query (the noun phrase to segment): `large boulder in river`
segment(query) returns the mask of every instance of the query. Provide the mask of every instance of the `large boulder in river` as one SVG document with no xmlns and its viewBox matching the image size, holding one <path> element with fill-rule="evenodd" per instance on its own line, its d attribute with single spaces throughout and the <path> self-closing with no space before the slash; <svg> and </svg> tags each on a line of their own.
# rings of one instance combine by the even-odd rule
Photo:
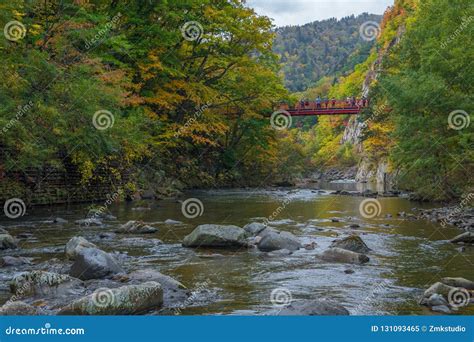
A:
<svg viewBox="0 0 474 342">
<path fill-rule="evenodd" d="M 71 238 L 65 247 L 65 251 L 66 257 L 70 260 L 74 260 L 81 250 L 85 248 L 97 248 L 97 246 L 84 238 L 79 236 L 78 236 Z"/>
<path fill-rule="evenodd" d="M 8 301 L 1 307 L 0 308 L 0 316 L 17 316 L 24 315 L 26 316 L 37 315 L 39 314 L 38 309 L 31 305 L 23 302 L 21 301 Z"/>
<path fill-rule="evenodd" d="M 191 293 L 183 284 L 171 277 L 163 274 L 155 270 L 149 269 L 144 269 L 142 270 L 138 270 L 131 273 L 126 276 L 130 279 L 130 283 L 140 283 L 152 281 L 160 283 L 162 287 L 164 294 L 164 305 L 167 307 L 175 307 L 182 306 L 186 301 L 189 297 Z"/>
<path fill-rule="evenodd" d="M 159 282 L 164 289 L 169 289 L 176 290 L 180 289 L 184 290 L 187 288 L 183 284 L 171 277 L 163 274 L 155 270 L 147 269 L 139 270 L 132 272 L 127 276 L 132 280 L 143 282 L 152 281 Z"/>
<path fill-rule="evenodd" d="M 370 260 L 369 257 L 364 254 L 353 252 L 345 249 L 339 248 L 329 248 L 323 252 L 321 258 L 326 261 L 346 263 L 361 264 L 367 263 Z"/>
<path fill-rule="evenodd" d="M 350 314 L 348 310 L 338 303 L 334 301 L 324 300 L 320 300 L 316 299 L 305 301 L 302 300 L 298 301 L 294 301 L 279 311 L 278 315 L 283 316 L 307 316 L 346 315 Z"/>
<path fill-rule="evenodd" d="M 474 242 L 474 233 L 472 232 L 466 232 L 464 233 L 459 235 L 450 240 L 451 243 L 462 243 L 473 244 Z"/>
<path fill-rule="evenodd" d="M 58 315 L 128 315 L 142 313 L 154 309 L 160 309 L 163 303 L 163 291 L 161 285 L 156 282 L 146 282 L 138 285 L 129 285 L 112 289 L 99 289 L 87 296 L 79 299 L 64 307 L 59 311 Z"/>
<path fill-rule="evenodd" d="M 59 296 L 71 293 L 77 293 L 77 291 L 81 291 L 83 287 L 83 283 L 78 279 L 68 276 L 68 275 L 42 271 L 34 271 L 22 274 L 15 277 L 10 284 L 11 291 L 16 298 L 21 298 L 35 296 L 41 296 L 52 295 Z"/>
<path fill-rule="evenodd" d="M 204 225 L 200 225 L 193 230 L 193 232 L 185 237 L 182 244 L 186 247 L 237 247 L 246 245 L 245 236 L 246 236 L 245 232 L 242 228 L 232 225 L 224 225 L 206 224 Z"/>
<path fill-rule="evenodd" d="M 75 260 L 71 268 L 69 274 L 74 277 L 84 280 L 93 279 L 100 279 L 115 274 L 124 272 L 113 257 L 109 254 L 97 248 L 83 248 L 78 255 L 77 254 Z"/>
<path fill-rule="evenodd" d="M 455 278 L 451 277 L 446 277 L 441 279 L 441 283 L 445 284 L 446 285 L 454 287 L 463 288 L 467 290 L 474 290 L 474 282 L 470 280 L 463 278 L 459 277 Z"/>
<path fill-rule="evenodd" d="M 11 235 L 7 234 L 0 234 L 0 250 L 10 249 L 14 249 L 17 248 L 17 245 L 15 240 Z"/>
<path fill-rule="evenodd" d="M 268 227 L 264 224 L 259 222 L 253 222 L 244 226 L 243 228 L 249 236 L 256 236 Z"/>
<path fill-rule="evenodd" d="M 150 234 L 154 233 L 158 231 L 158 228 L 153 227 L 145 224 L 144 222 L 140 221 L 128 221 L 128 222 L 120 226 L 116 231 L 116 233 L 127 234 Z"/>
<path fill-rule="evenodd" d="M 331 245 L 330 247 L 333 248 L 333 247 L 340 248 L 354 252 L 359 253 L 367 253 L 371 250 L 370 249 L 359 236 L 355 235 L 352 235 L 345 238 L 339 240 L 335 240 Z"/>
<path fill-rule="evenodd" d="M 276 250 L 285 249 L 290 251 L 294 251 L 302 248 L 302 244 L 297 237 L 290 233 L 285 231 L 272 231 L 263 236 L 258 243 L 257 246 L 259 250 L 269 252 Z"/>
</svg>

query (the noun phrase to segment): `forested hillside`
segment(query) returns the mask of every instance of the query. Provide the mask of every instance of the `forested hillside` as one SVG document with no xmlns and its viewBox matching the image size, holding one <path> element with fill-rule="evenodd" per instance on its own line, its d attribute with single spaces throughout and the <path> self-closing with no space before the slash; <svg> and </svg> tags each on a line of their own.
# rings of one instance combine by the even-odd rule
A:
<svg viewBox="0 0 474 342">
<path fill-rule="evenodd" d="M 370 21 L 377 22 L 381 21 L 381 16 L 366 13 L 356 16 L 351 16 L 338 20 L 334 18 L 321 21 L 317 21 L 300 26 L 291 26 L 281 27 L 276 30 L 277 35 L 274 44 L 274 50 L 280 57 L 280 62 L 284 76 L 286 87 L 292 91 L 301 91 L 313 85 L 322 77 L 343 74 L 352 70 L 356 64 L 363 62 L 368 56 L 374 41 L 360 39 L 359 31 L 362 24 Z"/>
<path fill-rule="evenodd" d="M 0 138 L 3 195 L 28 198 L 37 190 L 39 181 L 48 182 L 41 175 L 45 168 L 68 172 L 72 169 L 78 170 L 83 186 L 97 182 L 120 185 L 128 179 L 134 180 L 125 184 L 130 193 L 136 190 L 144 172 L 154 186 L 167 186 L 167 175 L 171 175 L 175 185 L 181 182 L 184 186 L 250 183 L 258 183 L 285 161 L 285 151 L 293 146 L 278 147 L 283 143 L 275 139 L 275 132 L 261 114 L 271 113 L 274 103 L 285 97 L 286 92 L 278 76 L 277 59 L 272 50 L 273 33 L 270 19 L 258 16 L 240 1 L 149 2 L 83 1 L 14 1 L 0 4 L 0 18 L 9 36 L 0 38 L 1 65 L 0 124 L 2 131 Z"/>
<path fill-rule="evenodd" d="M 339 78 L 337 83 L 331 87 L 331 80 L 322 80 L 319 86 L 306 91 L 308 98 L 317 94 L 326 94 L 331 97 L 361 96 L 363 85 L 370 88 L 371 107 L 358 119 L 349 122 L 355 129 L 359 124 L 362 130 L 357 144 L 343 139 L 348 122 L 346 118 L 321 118 L 316 126 L 306 133 L 306 151 L 315 166 L 338 166 L 363 164 L 374 171 L 382 163 L 387 164 L 398 187 L 416 192 L 418 198 L 443 200 L 461 196 L 472 190 L 474 167 L 474 136 L 472 122 L 474 72 L 471 66 L 474 49 L 472 44 L 465 44 L 474 33 L 474 10 L 470 0 L 430 0 L 421 2 L 417 0 L 396 0 L 394 6 L 387 11 L 381 24 L 381 33 L 367 60 L 357 66 L 349 76 Z"/>
<path fill-rule="evenodd" d="M 297 27 L 284 27 L 274 32 L 270 18 L 258 15 L 242 1 L 145 2 L 127 1 L 13 1 L 0 4 L 0 15 L 5 37 L 0 40 L 0 76 L 0 163 L 1 191 L 4 197 L 32 198 L 38 189 L 46 194 L 43 202 L 49 202 L 49 195 L 70 198 L 55 186 L 47 188 L 50 175 L 60 173 L 72 183 L 70 175 L 84 188 L 97 188 L 99 184 L 123 188 L 127 194 L 146 187 L 175 188 L 257 185 L 284 182 L 324 166 L 357 165 L 363 160 L 375 164 L 386 162 L 402 187 L 418 192 L 422 198 L 443 199 L 459 196 L 470 187 L 473 170 L 472 97 L 472 44 L 466 44 L 473 35 L 473 8 L 470 0 L 399 0 L 384 14 L 379 39 L 371 41 L 361 38 L 360 28 L 366 21 L 378 21 L 380 17 L 366 14 L 337 21 L 333 19 Z M 281 100 L 298 100 L 284 86 L 279 63 L 290 89 L 306 90 L 305 96 L 312 98 L 317 95 L 341 98 L 360 95 L 368 74 L 372 107 L 358 120 L 366 122 L 358 145 L 343 138 L 349 118 L 322 117 L 295 129 L 280 131 L 274 129 L 267 118 Z"/>
</svg>

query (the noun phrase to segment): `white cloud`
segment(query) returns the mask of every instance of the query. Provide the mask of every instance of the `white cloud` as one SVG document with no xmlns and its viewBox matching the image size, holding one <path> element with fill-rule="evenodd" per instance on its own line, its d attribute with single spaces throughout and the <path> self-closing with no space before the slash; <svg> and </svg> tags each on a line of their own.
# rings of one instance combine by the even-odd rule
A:
<svg viewBox="0 0 474 342">
<path fill-rule="evenodd" d="M 382 14 L 388 6 L 393 5 L 394 0 L 300 0 L 247 0 L 247 6 L 254 8 L 257 13 L 261 15 L 265 15 L 273 19 L 276 26 L 296 25 L 300 25 L 318 20 L 328 19 L 333 17 L 340 18 L 354 14 L 355 15 L 365 12 L 373 14 Z"/>
</svg>

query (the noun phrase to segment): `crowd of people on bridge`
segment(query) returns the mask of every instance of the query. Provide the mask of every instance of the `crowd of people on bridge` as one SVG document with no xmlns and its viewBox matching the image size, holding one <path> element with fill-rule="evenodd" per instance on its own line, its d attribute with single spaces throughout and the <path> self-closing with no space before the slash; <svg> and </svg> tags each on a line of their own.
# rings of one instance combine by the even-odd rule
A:
<svg viewBox="0 0 474 342">
<path fill-rule="evenodd" d="M 369 104 L 369 100 L 364 96 L 359 99 L 353 96 L 351 97 L 347 97 L 345 101 L 339 101 L 334 98 L 330 99 L 327 97 L 322 98 L 318 95 L 316 99 L 312 102 L 306 99 L 302 99 L 297 105 L 297 109 L 317 108 L 318 109 L 338 108 L 343 107 L 367 107 Z"/>
</svg>

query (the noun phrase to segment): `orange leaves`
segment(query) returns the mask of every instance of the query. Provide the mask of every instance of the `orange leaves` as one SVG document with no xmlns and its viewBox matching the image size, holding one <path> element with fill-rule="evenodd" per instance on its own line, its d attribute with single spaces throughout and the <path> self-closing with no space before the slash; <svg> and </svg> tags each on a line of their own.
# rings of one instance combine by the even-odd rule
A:
<svg viewBox="0 0 474 342">
<path fill-rule="evenodd" d="M 199 119 L 189 119 L 185 125 L 178 128 L 179 135 L 186 140 L 191 142 L 192 144 L 199 145 L 218 146 L 219 142 L 228 130 L 229 128 L 226 124 L 216 121 L 199 121 Z"/>
<path fill-rule="evenodd" d="M 389 122 L 373 122 L 369 124 L 369 136 L 364 142 L 364 148 L 368 155 L 378 158 L 383 157 L 388 155 L 394 143 L 393 139 L 390 135 L 394 128 L 394 124 Z"/>
<path fill-rule="evenodd" d="M 139 63 L 138 66 L 142 79 L 146 81 L 156 77 L 157 73 L 158 73 L 164 70 L 163 64 L 160 60 L 159 54 L 160 52 L 156 50 L 154 50 L 149 52 L 148 57 L 146 63 Z"/>
<path fill-rule="evenodd" d="M 126 74 L 124 70 L 116 69 L 114 70 L 108 70 L 104 72 L 99 75 L 99 79 L 106 83 L 114 85 L 121 83 L 122 83 L 123 79 L 125 78 Z"/>
</svg>

